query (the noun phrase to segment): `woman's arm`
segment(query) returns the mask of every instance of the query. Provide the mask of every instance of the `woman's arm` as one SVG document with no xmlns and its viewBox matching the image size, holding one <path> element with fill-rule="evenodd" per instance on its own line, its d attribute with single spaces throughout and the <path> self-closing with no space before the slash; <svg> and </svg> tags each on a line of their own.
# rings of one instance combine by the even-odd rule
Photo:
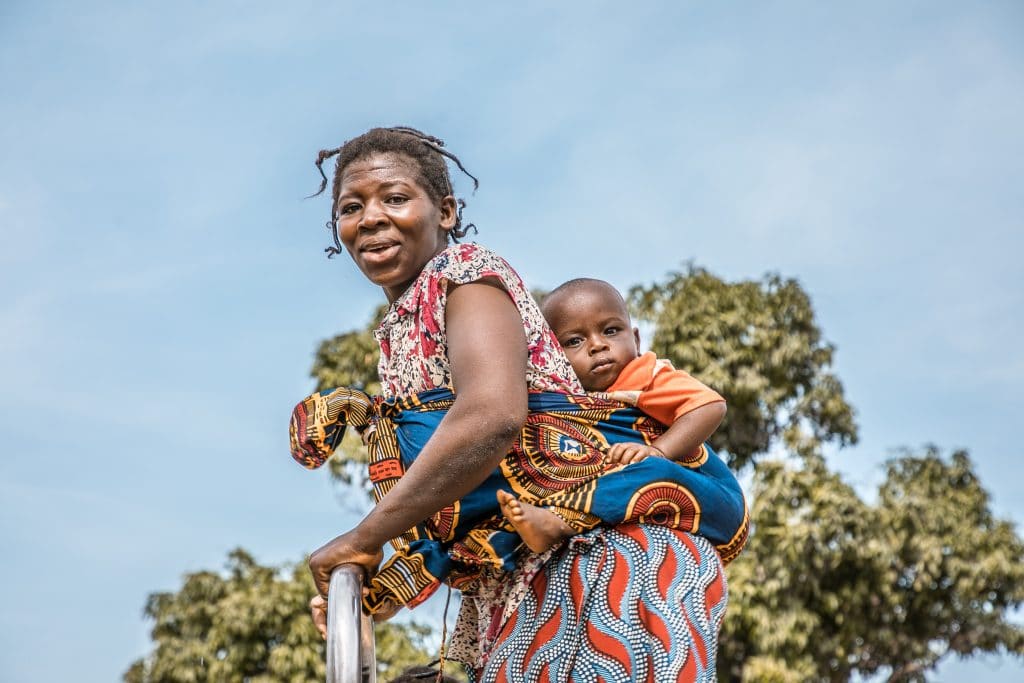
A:
<svg viewBox="0 0 1024 683">
<path fill-rule="evenodd" d="M 450 288 L 447 298 L 446 323 L 449 362 L 456 395 L 454 404 L 411 466 L 391 490 L 357 526 L 314 552 L 309 562 L 319 593 L 326 595 L 331 571 L 340 564 L 357 563 L 372 573 L 379 562 L 383 545 L 468 493 L 485 480 L 503 458 L 525 421 L 527 410 L 526 368 L 527 345 L 522 318 L 505 290 L 483 281 Z"/>
</svg>

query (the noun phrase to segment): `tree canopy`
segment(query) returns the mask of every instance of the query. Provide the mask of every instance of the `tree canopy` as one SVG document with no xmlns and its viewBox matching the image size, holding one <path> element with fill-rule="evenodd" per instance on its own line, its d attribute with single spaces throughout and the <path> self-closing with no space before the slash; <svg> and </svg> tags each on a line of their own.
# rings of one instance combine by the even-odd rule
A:
<svg viewBox="0 0 1024 683">
<path fill-rule="evenodd" d="M 728 415 L 711 440 L 714 447 L 729 458 L 732 465 L 740 469 L 767 452 L 783 437 L 789 445 L 805 431 L 818 443 L 834 442 L 841 446 L 857 442 L 853 408 L 846 402 L 841 384 L 830 368 L 835 347 L 824 340 L 808 296 L 796 280 L 769 275 L 761 279 L 729 283 L 701 268 L 691 266 L 685 271 L 670 273 L 666 280 L 651 285 L 632 287 L 628 297 L 638 318 L 654 325 L 651 350 L 701 379 L 728 399 Z"/>
<path fill-rule="evenodd" d="M 988 652 L 1024 654 L 1024 631 L 1007 620 L 1007 612 L 1024 602 L 1024 545 L 1008 522 L 995 520 L 966 453 L 959 451 L 947 459 L 931 446 L 919 454 L 908 453 L 890 462 L 875 505 L 866 503 L 815 455 L 798 462 L 769 461 L 760 465 L 754 480 L 752 522 L 755 532 L 743 554 L 729 566 L 730 603 L 721 638 L 718 666 L 735 681 L 846 681 L 854 674 L 885 674 L 893 681 L 922 681 L 943 657 Z"/>
<path fill-rule="evenodd" d="M 860 675 L 884 675 L 895 681 L 923 681 L 943 658 L 993 651 L 1024 656 L 1024 630 L 1007 618 L 1024 603 L 1024 545 L 1012 524 L 993 518 L 989 500 L 965 451 L 945 456 L 934 446 L 891 459 L 875 502 L 866 502 L 825 463 L 823 446 L 847 446 L 858 439 L 854 413 L 831 366 L 835 349 L 819 329 L 809 297 L 797 281 L 773 275 L 730 283 L 692 265 L 656 283 L 632 288 L 628 296 L 637 318 L 653 328 L 651 349 L 720 391 L 728 399 L 728 418 L 711 441 L 736 469 L 751 467 L 751 539 L 745 551 L 727 569 L 731 596 L 718 651 L 721 680 L 764 681 L 845 681 Z M 304 567 L 262 568 L 241 550 L 231 555 L 227 576 L 206 571 L 189 574 L 179 592 L 153 594 L 146 606 L 156 650 L 125 673 L 127 683 L 223 681 L 322 680 L 323 651 L 305 610 L 313 588 Z M 321 342 L 312 371 L 318 389 L 351 384 L 375 393 L 378 351 L 369 325 Z M 388 669 L 434 659 L 421 649 L 427 628 L 396 624 L 378 632 L 378 654 Z M 343 485 L 364 482 L 366 452 L 357 438 L 348 435 L 331 462 L 332 473 Z M 390 658 L 391 643 L 409 656 Z"/>
<path fill-rule="evenodd" d="M 148 598 L 144 614 L 154 622 L 151 634 L 155 647 L 151 654 L 134 662 L 124 676 L 124 683 L 321 683 L 326 677 L 324 643 L 314 629 L 307 606 L 315 590 L 306 563 L 276 567 L 259 565 L 245 550 L 231 551 L 225 572 L 202 571 L 186 574 L 179 591 L 155 593 Z M 385 623 L 376 626 L 378 671 L 385 681 L 407 667 L 434 659 L 425 642 L 432 629 L 418 624 Z"/>
</svg>

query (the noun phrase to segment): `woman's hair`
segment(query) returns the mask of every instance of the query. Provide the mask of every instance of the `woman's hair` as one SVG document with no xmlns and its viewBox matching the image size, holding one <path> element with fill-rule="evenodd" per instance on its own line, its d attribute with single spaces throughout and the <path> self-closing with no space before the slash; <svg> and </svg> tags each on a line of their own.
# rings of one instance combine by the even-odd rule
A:
<svg viewBox="0 0 1024 683">
<path fill-rule="evenodd" d="M 331 218 L 326 225 L 332 234 L 334 245 L 325 249 L 329 257 L 341 252 L 342 248 L 337 233 L 337 203 L 344 169 L 354 161 L 362 160 L 374 154 L 392 154 L 403 155 L 413 160 L 418 167 L 420 183 L 435 203 L 454 193 L 445 158 L 451 159 L 473 182 L 475 191 L 479 184 L 478 179 L 466 170 L 457 156 L 445 149 L 443 140 L 409 127 L 400 126 L 387 128 L 374 128 L 334 149 L 326 149 L 319 152 L 315 163 L 323 179 L 319 190 L 310 197 L 317 196 L 326 189 L 328 181 L 322 166 L 327 159 L 337 156 L 332 191 Z M 476 233 L 476 226 L 472 224 L 462 225 L 462 211 L 466 202 L 458 198 L 456 222 L 449 235 L 457 242 L 472 229 Z"/>
</svg>

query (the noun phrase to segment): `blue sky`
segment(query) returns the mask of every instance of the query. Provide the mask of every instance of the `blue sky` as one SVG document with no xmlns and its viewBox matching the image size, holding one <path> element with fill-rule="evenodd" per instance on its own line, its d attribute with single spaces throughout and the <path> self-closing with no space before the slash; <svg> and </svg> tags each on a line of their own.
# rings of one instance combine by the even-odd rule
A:
<svg viewBox="0 0 1024 683">
<path fill-rule="evenodd" d="M 797 278 L 811 294 L 862 430 L 860 444 L 830 458 L 866 496 L 880 477 L 879 464 L 899 446 L 968 447 L 1000 517 L 1024 521 L 1017 433 L 1024 381 L 1024 192 L 1024 7 L 1018 3 L 763 3 L 730 9 L 703 3 L 524 3 L 482 9 L 478 3 L 185 3 L 7 2 L 0 9 L 0 406 L 0 527 L 6 560 L 0 567 L 0 679 L 21 682 L 112 681 L 150 645 L 141 610 L 149 591 L 176 589 L 184 572 L 221 566 L 229 549 L 241 544 L 266 563 L 296 559 L 350 524 L 359 506 L 337 498 L 324 476 L 303 472 L 287 456 L 286 423 L 290 408 L 312 385 L 307 373 L 318 339 L 363 324 L 382 298 L 345 259 L 325 260 L 327 200 L 302 200 L 317 186 L 314 154 L 374 125 L 411 124 L 441 136 L 482 182 L 466 213 L 480 228 L 479 240 L 506 256 L 533 286 L 549 287 L 576 275 L 603 277 L 622 287 L 655 280 L 690 259 L 727 278 L 757 277 L 770 270 Z M 994 659 L 942 667 L 940 680 L 1019 680 L 1024 664 Z"/>
</svg>

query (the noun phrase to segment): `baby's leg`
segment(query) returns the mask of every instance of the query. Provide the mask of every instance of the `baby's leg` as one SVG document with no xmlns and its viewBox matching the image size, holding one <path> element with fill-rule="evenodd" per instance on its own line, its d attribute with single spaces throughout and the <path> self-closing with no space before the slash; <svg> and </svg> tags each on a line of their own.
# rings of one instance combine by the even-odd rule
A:
<svg viewBox="0 0 1024 683">
<path fill-rule="evenodd" d="M 511 524 L 527 546 L 534 552 L 539 553 L 547 550 L 558 543 L 578 533 L 560 517 L 549 510 L 521 501 L 509 493 L 499 490 L 497 496 L 503 515 Z"/>
</svg>

